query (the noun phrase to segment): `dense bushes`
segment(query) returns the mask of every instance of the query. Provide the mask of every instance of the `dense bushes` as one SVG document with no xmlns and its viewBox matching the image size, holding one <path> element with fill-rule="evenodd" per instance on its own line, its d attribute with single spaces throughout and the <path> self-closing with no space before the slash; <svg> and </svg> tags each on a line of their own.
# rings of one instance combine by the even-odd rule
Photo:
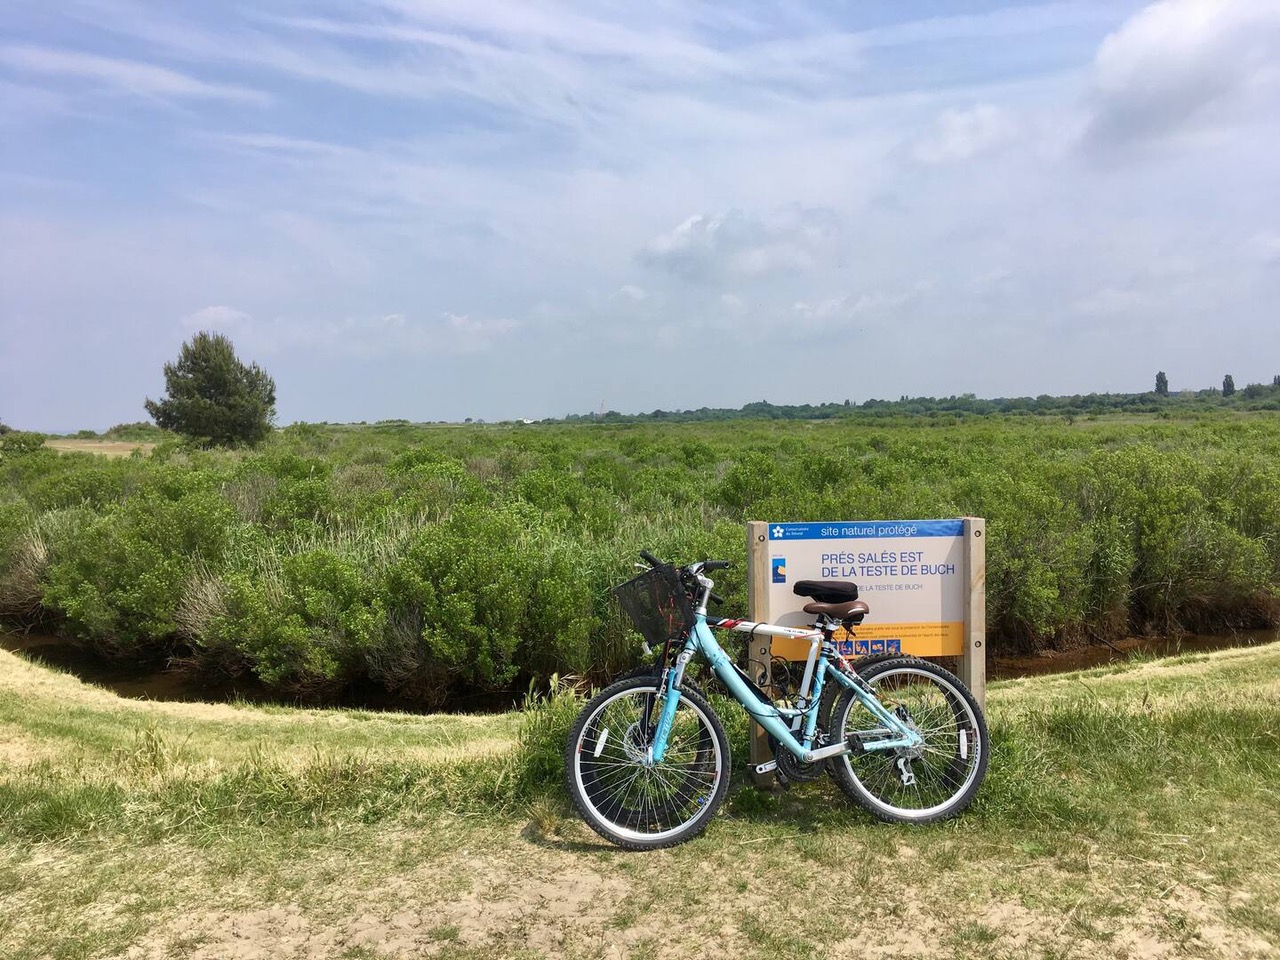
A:
<svg viewBox="0 0 1280 960">
<path fill-rule="evenodd" d="M 74 531 L 75 535 L 58 544 L 44 577 L 43 605 L 65 615 L 71 632 L 112 655 L 127 655 L 155 648 L 176 630 L 175 614 L 195 563 L 221 564 L 228 539 L 233 511 L 217 493 L 195 490 L 173 498 L 151 493 L 111 505 Z"/>
<path fill-rule="evenodd" d="M 71 640 L 123 659 L 175 654 L 212 670 L 253 673 L 281 691 L 321 697 L 368 680 L 427 706 L 470 692 L 517 689 L 554 673 L 602 678 L 631 664 L 636 644 L 607 595 L 642 547 L 673 558 L 744 557 L 743 521 L 982 515 L 989 520 L 988 620 L 995 652 L 1132 632 L 1260 624 L 1273 616 L 1280 571 L 1280 423 L 1266 415 L 1175 422 L 1058 424 L 1014 419 L 941 425 L 934 421 L 536 427 L 295 426 L 279 432 L 260 453 L 188 452 L 164 444 L 151 457 L 110 460 L 13 443 L 0 460 L 0 616 L 42 621 Z M 731 609 L 746 612 L 742 565 L 721 581 Z"/>
</svg>

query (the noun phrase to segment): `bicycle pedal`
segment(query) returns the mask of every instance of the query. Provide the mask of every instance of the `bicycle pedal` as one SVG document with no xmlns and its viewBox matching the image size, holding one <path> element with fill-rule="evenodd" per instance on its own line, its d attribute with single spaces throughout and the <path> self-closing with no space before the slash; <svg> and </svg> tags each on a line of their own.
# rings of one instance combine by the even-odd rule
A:
<svg viewBox="0 0 1280 960">
<path fill-rule="evenodd" d="M 846 738 L 846 745 L 851 755 L 856 756 L 862 756 L 866 751 L 864 745 L 859 735 L 855 733 Z"/>
</svg>

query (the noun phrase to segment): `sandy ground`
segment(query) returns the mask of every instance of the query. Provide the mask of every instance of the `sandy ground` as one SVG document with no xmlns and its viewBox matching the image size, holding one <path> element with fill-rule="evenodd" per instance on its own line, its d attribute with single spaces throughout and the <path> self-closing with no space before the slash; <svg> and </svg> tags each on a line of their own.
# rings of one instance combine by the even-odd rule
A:
<svg viewBox="0 0 1280 960">
<path fill-rule="evenodd" d="M 721 871 L 693 885 L 686 871 L 676 868 L 668 900 L 636 902 L 634 880 L 666 868 L 664 855 L 631 857 L 625 873 L 620 862 L 586 854 L 582 842 L 534 840 L 482 853 L 458 850 L 365 889 L 351 890 L 342 910 L 315 903 L 282 902 L 240 910 L 214 910 L 189 914 L 156 930 L 116 960 L 160 960 L 179 956 L 196 960 L 327 960 L 334 958 L 508 957 L 671 958 L 805 957 L 848 958 L 1084 957 L 1147 960 L 1188 957 L 1259 960 L 1277 955 L 1266 940 L 1220 925 L 1230 895 L 1209 896 L 1188 886 L 1174 884 L 1158 902 L 1136 903 L 1133 911 L 1089 923 L 1092 936 L 1082 939 L 1070 906 L 1033 910 L 1012 897 L 979 902 L 959 891 L 952 912 L 939 908 L 938 891 L 906 885 L 877 900 L 857 902 L 858 921 L 830 923 L 826 937 L 814 933 L 813 918 L 840 905 L 832 898 L 841 881 L 839 869 L 821 877 L 821 892 L 733 888 L 724 875 L 750 875 L 754 857 L 746 853 L 738 871 Z M 976 949 L 956 935 L 967 927 L 987 930 L 992 938 Z M 1168 918 L 1170 904 L 1196 933 L 1186 937 Z"/>
<path fill-rule="evenodd" d="M 139 450 L 144 454 L 148 453 L 155 447 L 155 443 L 139 442 L 95 440 L 83 439 L 53 439 L 44 441 L 46 447 L 63 452 L 85 452 L 110 457 L 127 457 L 135 450 Z"/>
</svg>

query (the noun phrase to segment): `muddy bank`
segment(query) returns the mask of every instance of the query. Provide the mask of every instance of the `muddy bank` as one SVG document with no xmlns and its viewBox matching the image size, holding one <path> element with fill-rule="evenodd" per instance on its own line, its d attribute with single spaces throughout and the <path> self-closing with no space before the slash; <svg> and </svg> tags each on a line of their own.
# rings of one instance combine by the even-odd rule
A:
<svg viewBox="0 0 1280 960">
<path fill-rule="evenodd" d="M 1036 655 L 997 657 L 987 662 L 988 679 L 1005 679 L 1082 670 L 1125 661 L 1137 657 L 1162 657 L 1258 645 L 1280 641 L 1280 628 L 1207 635 L 1189 634 L 1175 638 L 1131 637 L 1108 644 L 1097 644 L 1063 651 L 1047 651 Z"/>
<path fill-rule="evenodd" d="M 213 678 L 192 673 L 180 664 L 164 664 L 152 667 L 115 663 L 53 636 L 0 631 L 0 647 L 56 668 L 127 698 L 182 702 L 243 702 L 306 705 L 266 686 L 251 676 Z M 1107 645 L 1101 644 L 1063 651 L 1051 651 L 1036 655 L 993 658 L 987 665 L 988 679 L 1006 679 L 1080 670 L 1124 661 L 1136 657 L 1160 657 L 1280 642 L 1280 630 L 1260 630 L 1218 635 L 1187 635 L 1177 638 L 1130 638 Z M 423 712 L 422 703 L 396 697 L 375 684 L 355 685 L 330 705 L 363 709 Z M 523 697 L 515 691 L 457 699 L 430 712 L 498 712 L 512 709 Z"/>
<path fill-rule="evenodd" d="M 395 696 L 372 682 L 354 684 L 339 697 L 319 703 L 289 696 L 269 687 L 253 676 L 210 676 L 195 672 L 182 663 L 144 665 L 114 662 L 53 636 L 33 633 L 19 633 L 0 630 L 0 648 L 67 672 L 86 682 L 102 687 L 127 698 L 174 702 L 191 702 L 276 704 L 294 706 L 329 706 L 380 711 L 426 712 L 421 702 Z M 461 697 L 428 712 L 486 713 L 511 710 L 523 697 L 512 692 Z"/>
</svg>

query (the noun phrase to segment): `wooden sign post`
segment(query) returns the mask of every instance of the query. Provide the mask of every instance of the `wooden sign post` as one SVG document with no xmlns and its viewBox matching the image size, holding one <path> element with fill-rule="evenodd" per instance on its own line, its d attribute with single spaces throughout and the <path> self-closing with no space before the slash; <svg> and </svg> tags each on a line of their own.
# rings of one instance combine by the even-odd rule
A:
<svg viewBox="0 0 1280 960">
<path fill-rule="evenodd" d="M 748 619 L 757 622 L 768 622 L 768 603 L 769 561 L 768 524 L 761 521 L 748 521 L 747 526 L 748 587 Z M 752 722 L 750 726 L 750 768 L 752 780 L 757 787 L 772 787 L 776 781 L 772 773 L 756 773 L 757 766 L 774 759 L 767 734 L 759 724 Z M 763 691 L 771 685 L 771 637 L 750 637 L 749 641 L 747 673 Z"/>
<path fill-rule="evenodd" d="M 853 659 L 869 655 L 898 653 L 923 657 L 958 656 L 959 677 L 985 707 L 985 519 L 970 517 L 956 520 L 860 521 L 817 523 L 769 523 L 754 520 L 747 523 L 749 619 L 798 627 L 813 622 L 801 609 L 807 600 L 790 592 L 798 579 L 854 581 L 872 612 L 851 638 L 839 639 L 841 652 Z M 809 646 L 787 639 L 751 638 L 747 656 L 749 676 L 762 688 L 770 687 L 772 659 L 804 660 Z M 754 768 L 773 759 L 766 733 L 753 722 L 750 743 L 752 777 L 758 786 L 772 785 L 772 774 L 757 775 Z"/>
<path fill-rule="evenodd" d="M 964 554 L 967 583 L 964 608 L 964 646 L 959 658 L 959 678 L 970 690 L 981 707 L 985 710 L 986 664 L 986 613 L 985 609 L 986 545 L 985 518 L 965 517 L 964 522 Z"/>
</svg>

